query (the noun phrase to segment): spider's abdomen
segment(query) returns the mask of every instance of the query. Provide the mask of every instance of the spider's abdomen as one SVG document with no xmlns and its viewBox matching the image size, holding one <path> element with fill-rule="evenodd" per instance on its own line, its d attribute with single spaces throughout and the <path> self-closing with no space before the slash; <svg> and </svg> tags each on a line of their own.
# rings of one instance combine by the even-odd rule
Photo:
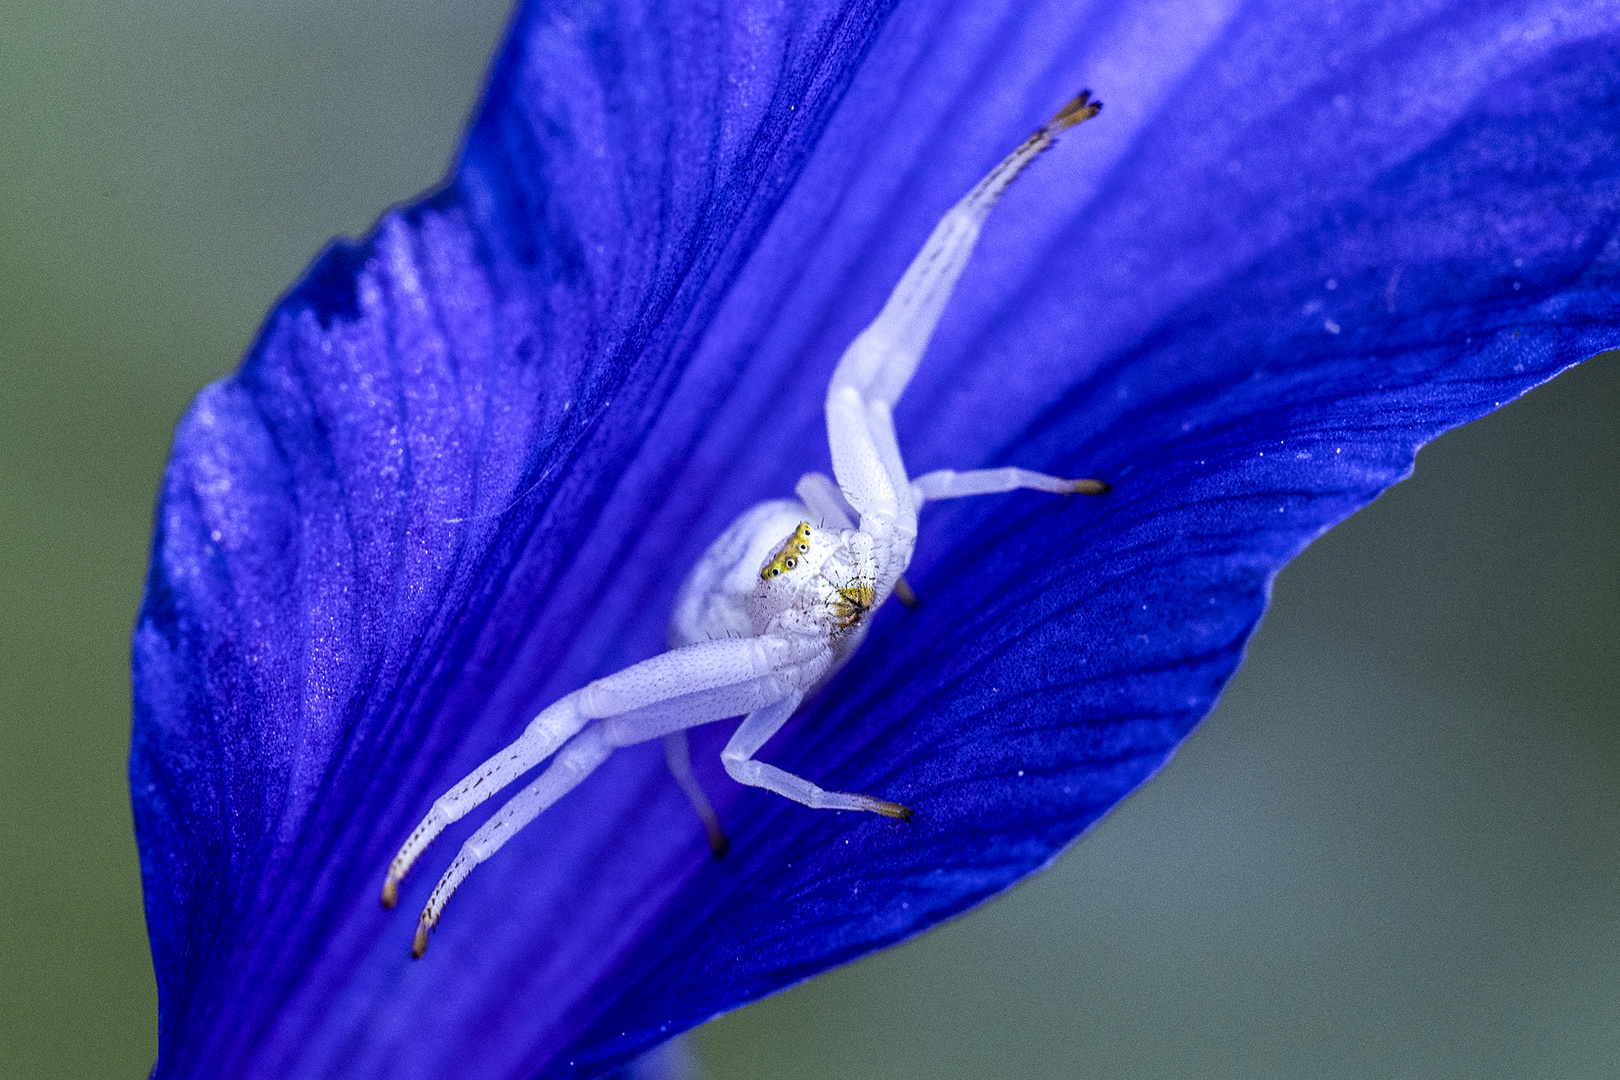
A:
<svg viewBox="0 0 1620 1080">
<path fill-rule="evenodd" d="M 706 640 L 757 635 L 753 619 L 754 595 L 762 566 L 781 548 L 783 541 L 809 513 L 798 500 L 780 499 L 758 503 L 738 517 L 708 548 L 682 584 L 674 604 L 668 631 L 671 648 Z"/>
</svg>

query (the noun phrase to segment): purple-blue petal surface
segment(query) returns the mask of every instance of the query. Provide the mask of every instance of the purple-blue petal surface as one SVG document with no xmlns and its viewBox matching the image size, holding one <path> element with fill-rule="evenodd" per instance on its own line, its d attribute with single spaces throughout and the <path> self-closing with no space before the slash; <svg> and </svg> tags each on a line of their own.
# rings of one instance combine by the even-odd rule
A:
<svg viewBox="0 0 1620 1080">
<path fill-rule="evenodd" d="M 456 171 L 444 190 L 386 216 L 365 242 L 334 244 L 272 312 L 239 374 L 204 391 L 176 432 L 133 649 L 136 709 L 131 778 L 161 1002 L 159 1077 L 597 1076 L 708 1016 L 923 929 L 1035 871 L 1157 769 L 1216 700 L 1288 557 L 1409 471 L 1417 447 L 1620 340 L 1620 10 L 1572 3 L 907 3 L 672 5 L 529 4 L 518 14 Z M 475 818 L 449 831 L 385 914 L 376 895 L 390 855 L 436 796 L 564 692 L 660 650 L 673 590 L 706 544 L 741 510 L 827 463 L 819 404 L 839 351 L 876 310 L 937 217 L 993 162 L 1081 85 L 1109 104 L 1028 172 L 998 211 L 896 419 L 911 471 L 1012 463 L 1116 484 L 1102 500 L 1011 494 L 929 508 L 912 569 L 922 608 L 885 610 L 852 664 L 766 748 L 765 758 L 830 787 L 874 792 L 916 808 L 911 824 L 809 810 L 726 780 L 716 760 L 729 723 L 695 733 L 693 754 L 733 838 L 733 854 L 715 863 L 655 744 L 624 750 L 467 880 L 421 962 L 407 958 L 415 911 Z"/>
</svg>

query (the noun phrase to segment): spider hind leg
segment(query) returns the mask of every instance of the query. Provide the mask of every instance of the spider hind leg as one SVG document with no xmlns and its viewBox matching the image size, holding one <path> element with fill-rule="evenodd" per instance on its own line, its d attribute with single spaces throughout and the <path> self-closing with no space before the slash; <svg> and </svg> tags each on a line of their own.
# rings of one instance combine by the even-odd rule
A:
<svg viewBox="0 0 1620 1080">
<path fill-rule="evenodd" d="M 664 735 L 663 741 L 666 763 L 670 772 L 687 797 L 704 826 L 710 848 L 715 859 L 723 858 L 729 850 L 729 843 L 716 812 L 692 769 L 687 732 L 683 729 Z"/>
<path fill-rule="evenodd" d="M 729 775 L 742 784 L 763 788 L 813 809 L 832 809 L 866 811 L 909 822 L 913 816 L 913 810 L 901 804 L 862 794 L 826 791 L 810 781 L 772 765 L 755 760 L 754 756 L 787 721 L 803 698 L 803 694 L 795 694 L 783 700 L 756 710 L 743 721 L 722 753 L 722 761 Z"/>
</svg>

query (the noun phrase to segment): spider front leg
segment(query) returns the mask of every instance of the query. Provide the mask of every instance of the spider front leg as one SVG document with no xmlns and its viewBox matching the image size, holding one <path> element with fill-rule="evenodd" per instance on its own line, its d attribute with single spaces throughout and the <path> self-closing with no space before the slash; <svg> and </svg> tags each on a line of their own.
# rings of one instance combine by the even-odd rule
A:
<svg viewBox="0 0 1620 1080">
<path fill-rule="evenodd" d="M 795 693 L 779 702 L 764 707 L 750 714 L 739 727 L 722 752 L 722 761 L 728 774 L 740 783 L 766 789 L 811 808 L 868 811 L 907 821 L 913 817 L 911 809 L 900 804 L 866 795 L 827 791 L 811 782 L 772 765 L 755 760 L 753 756 L 783 725 L 802 701 L 803 693 Z"/>
<path fill-rule="evenodd" d="M 654 657 L 587 685 L 546 708 L 512 744 L 491 757 L 439 799 L 407 840 L 389 868 L 381 895 L 385 908 L 397 903 L 399 882 L 439 833 L 556 751 L 557 758 L 547 770 L 471 838 L 435 890 L 418 928 L 417 955 L 449 896 L 464 877 L 533 817 L 584 779 L 614 748 L 699 724 L 752 711 L 793 691 L 802 679 L 814 680 L 824 647 L 772 637 L 702 641 Z"/>
<path fill-rule="evenodd" d="M 1075 494 L 1098 495 L 1105 494 L 1112 489 L 1106 482 L 1093 479 L 1065 479 L 1014 467 L 967 471 L 939 470 L 919 477 L 911 483 L 912 497 L 918 506 L 928 501 L 1005 492 L 1022 489 L 1036 490 L 1059 494 Z"/>
<path fill-rule="evenodd" d="M 413 947 L 413 956 L 420 957 L 426 949 L 428 936 L 454 892 L 476 866 L 489 858 L 526 825 L 584 780 L 617 749 L 730 716 L 751 712 L 778 700 L 788 691 L 775 672 L 746 680 L 660 700 L 594 721 L 564 746 L 539 778 L 515 795 L 468 840 L 436 886 L 420 916 Z M 620 682 L 619 691 L 637 692 L 636 666 L 594 684 Z M 654 660 L 676 657 L 687 650 L 676 650 Z"/>
<path fill-rule="evenodd" d="M 581 690 L 565 697 L 542 711 L 516 740 L 486 760 L 435 801 L 429 812 L 408 837 L 388 868 L 380 899 L 385 908 L 392 908 L 398 901 L 398 884 L 434 839 L 446 828 L 553 753 L 580 730 L 591 719 L 581 711 Z"/>
<path fill-rule="evenodd" d="M 466 841 L 450 867 L 438 882 L 420 916 L 412 944 L 412 958 L 420 958 L 426 951 L 429 933 L 436 924 L 451 896 L 476 866 L 487 859 L 533 819 L 591 774 L 613 752 L 598 726 L 592 726 L 565 745 L 540 777 L 513 797 Z"/>
<path fill-rule="evenodd" d="M 889 523 L 899 535 L 916 535 L 916 502 L 898 450 L 891 411 L 911 379 L 972 252 L 988 216 L 1017 176 L 1064 130 L 1096 115 L 1102 106 L 1085 91 L 1072 100 L 994 168 L 943 216 L 873 322 L 852 342 L 840 360 L 827 390 L 826 413 L 830 449 L 838 482 L 850 504 L 862 515 L 862 529 L 867 529 L 867 516 Z"/>
<path fill-rule="evenodd" d="M 855 513 L 836 482 L 819 471 L 802 475 L 795 488 L 795 494 L 815 518 L 820 526 L 827 528 L 856 529 Z"/>
</svg>

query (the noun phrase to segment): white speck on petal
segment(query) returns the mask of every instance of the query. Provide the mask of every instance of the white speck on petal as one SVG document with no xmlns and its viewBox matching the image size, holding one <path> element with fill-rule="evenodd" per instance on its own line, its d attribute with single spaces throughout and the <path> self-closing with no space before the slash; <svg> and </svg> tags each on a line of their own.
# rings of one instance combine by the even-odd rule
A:
<svg viewBox="0 0 1620 1080">
<path fill-rule="evenodd" d="M 1341 333 L 1341 326 L 1331 319 L 1324 319 L 1324 328 L 1330 333 L 1336 335 Z"/>
</svg>

